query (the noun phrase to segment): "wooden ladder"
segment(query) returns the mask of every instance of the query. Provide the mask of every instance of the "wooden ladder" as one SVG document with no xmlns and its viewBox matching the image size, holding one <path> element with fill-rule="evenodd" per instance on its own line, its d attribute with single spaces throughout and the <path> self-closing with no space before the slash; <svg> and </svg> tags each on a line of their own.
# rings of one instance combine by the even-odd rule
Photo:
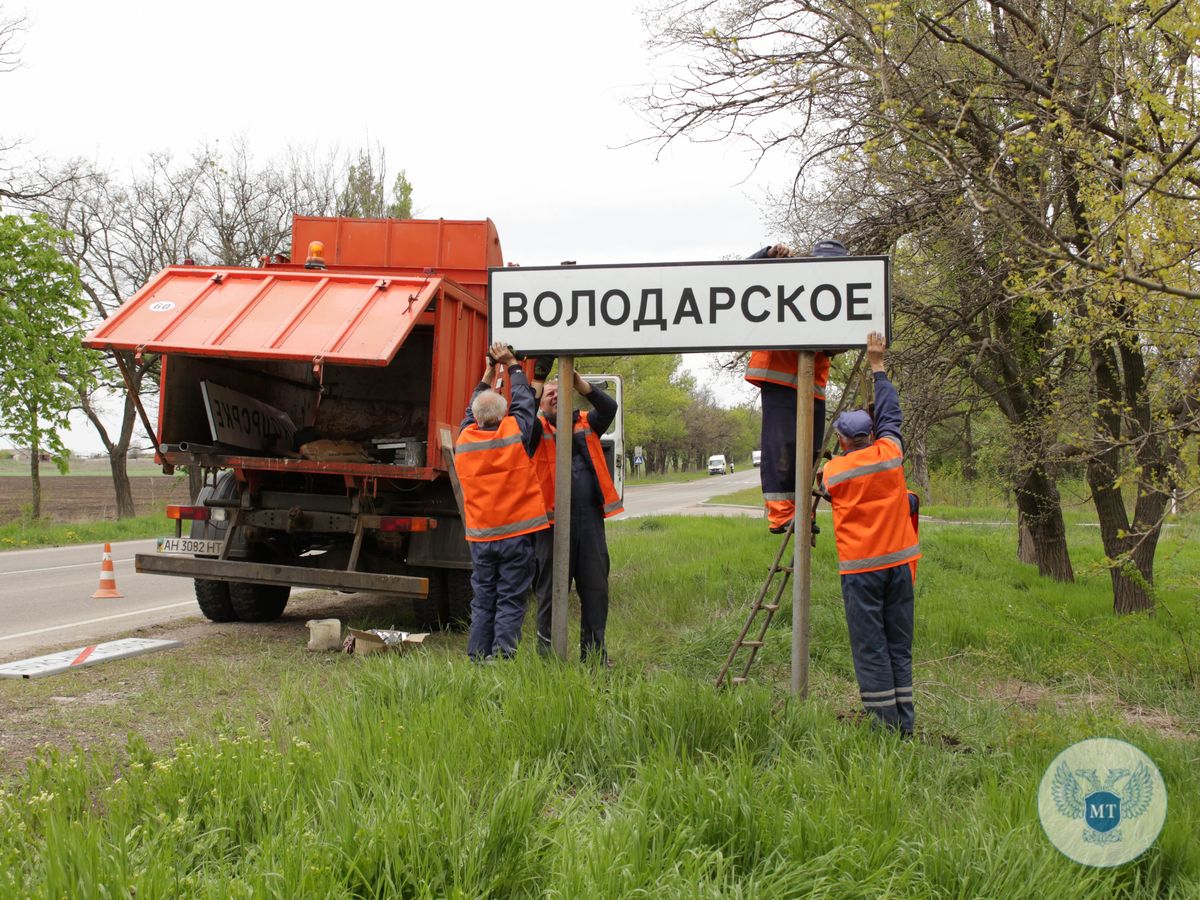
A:
<svg viewBox="0 0 1200 900">
<path fill-rule="evenodd" d="M 752 604 L 743 628 L 735 640 L 724 664 L 715 681 L 715 687 L 720 688 L 726 685 L 734 686 L 746 683 L 750 669 L 765 641 L 766 634 L 774 615 L 778 610 L 793 571 L 789 549 L 792 545 L 795 522 L 795 516 L 784 534 L 781 544 L 764 582 Z M 832 424 L 845 407 L 850 394 L 850 386 L 855 385 L 863 366 L 866 351 L 860 351 L 837 407 L 828 420 L 830 426 L 826 434 L 823 457 L 828 458 L 828 450 L 833 440 Z M 731 675 L 739 651 L 746 647 L 749 651 L 742 665 L 740 675 Z M 812 489 L 812 503 L 808 514 L 815 516 L 820 494 Z M 866 395 L 867 386 L 859 382 L 855 393 L 859 400 Z M 815 465 L 808 483 L 811 489 L 816 477 Z M 757 627 L 756 636 L 747 640 L 747 635 Z M 762 613 L 761 624 L 755 624 Z M 769 602 L 764 602 L 769 594 L 771 598 Z"/>
<path fill-rule="evenodd" d="M 794 530 L 795 518 L 789 524 L 766 579 L 753 602 L 746 620 L 729 653 L 725 663 L 715 681 L 715 686 L 719 688 L 727 683 L 731 686 L 745 683 L 752 665 L 759 651 L 763 646 L 767 631 L 787 588 L 793 569 L 790 564 L 783 564 L 782 560 L 791 560 L 790 549 Z M 744 648 L 750 651 L 742 663 L 740 675 L 731 675 L 739 651 Z M 746 638 L 756 628 L 756 636 L 750 640 Z M 756 623 L 762 613 L 760 625 Z M 769 602 L 764 602 L 769 595 Z"/>
</svg>

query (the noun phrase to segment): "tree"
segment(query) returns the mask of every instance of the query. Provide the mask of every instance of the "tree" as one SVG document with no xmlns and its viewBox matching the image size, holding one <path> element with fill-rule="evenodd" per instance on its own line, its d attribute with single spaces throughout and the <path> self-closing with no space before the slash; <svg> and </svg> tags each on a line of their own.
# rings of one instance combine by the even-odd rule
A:
<svg viewBox="0 0 1200 900">
<path fill-rule="evenodd" d="M 40 215 L 28 221 L 14 215 L 0 216 L 0 416 L 7 438 L 30 449 L 32 516 L 39 519 L 41 512 L 40 458 L 43 452 L 49 453 L 60 471 L 66 472 L 68 455 L 58 431 L 68 426 L 67 416 L 74 403 L 76 389 L 88 385 L 92 356 L 79 343 L 78 326 L 88 312 L 80 291 L 77 269 L 61 256 L 56 246 L 63 237 Z"/>
<path fill-rule="evenodd" d="M 341 216 L 365 218 L 412 218 L 412 186 L 402 169 L 393 182 L 390 196 L 387 190 L 386 155 L 381 148 L 376 155 L 366 148 L 359 152 L 356 162 L 351 162 L 346 172 L 345 184 L 338 199 L 337 215 Z"/>
<path fill-rule="evenodd" d="M 688 68 L 649 101 L 666 141 L 680 135 L 747 134 L 763 148 L 784 147 L 797 154 L 799 170 L 790 206 L 813 203 L 877 250 L 903 251 L 927 300 L 911 310 L 1007 416 L 1025 452 L 1017 473 L 1018 505 L 1038 544 L 1040 568 L 1049 549 L 1053 568 L 1066 561 L 1059 500 L 1051 472 L 1062 436 L 1085 457 L 1119 613 L 1152 606 L 1153 558 L 1169 489 L 1183 477 L 1178 461 L 1183 438 L 1197 430 L 1194 398 L 1200 381 L 1195 352 L 1198 243 L 1194 226 L 1200 140 L 1194 61 L 1199 40 L 1196 0 L 1150 5 L 1093 0 L 928 2 L 924 0 L 769 2 L 741 5 L 685 0 L 660 9 L 656 24 L 660 41 L 694 51 Z M 1070 420 L 1076 400 L 1062 389 L 1082 375 L 1092 402 L 1089 416 Z M 1132 513 L 1121 495 L 1125 482 L 1135 486 Z"/>
</svg>

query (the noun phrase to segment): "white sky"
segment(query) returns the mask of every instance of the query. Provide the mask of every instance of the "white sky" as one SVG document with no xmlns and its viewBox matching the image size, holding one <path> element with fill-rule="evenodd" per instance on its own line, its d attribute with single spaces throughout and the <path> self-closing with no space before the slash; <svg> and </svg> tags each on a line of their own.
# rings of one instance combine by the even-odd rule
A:
<svg viewBox="0 0 1200 900">
<path fill-rule="evenodd" d="M 385 149 L 390 169 L 406 168 L 418 216 L 494 219 L 507 260 L 535 264 L 696 260 L 743 256 L 776 239 L 763 222 L 764 192 L 791 180 L 786 158 L 776 157 L 755 171 L 749 145 L 677 143 L 664 150 L 649 144 L 625 146 L 652 133 L 630 105 L 666 74 L 667 61 L 652 58 L 637 3 L 625 0 L 591 4 L 526 0 L 503 2 L 280 2 L 209 0 L 193 3 L 134 0 L 0 0 L 5 15 L 28 15 L 19 70 L 0 76 L 0 136 L 25 140 L 25 150 L 56 161 L 77 155 L 130 172 L 152 150 L 168 149 L 184 157 L 201 144 L 245 135 L 256 154 L 265 160 L 290 144 L 350 148 L 377 143 Z M 100 449 L 87 427 L 73 430 L 67 444 L 83 452 Z M 723 386 L 726 403 L 748 396 Z"/>
</svg>

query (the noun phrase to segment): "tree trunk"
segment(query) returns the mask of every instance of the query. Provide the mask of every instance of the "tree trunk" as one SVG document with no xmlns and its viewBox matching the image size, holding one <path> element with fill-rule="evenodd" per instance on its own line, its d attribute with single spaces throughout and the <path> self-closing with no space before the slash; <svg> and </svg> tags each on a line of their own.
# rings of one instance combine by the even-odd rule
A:
<svg viewBox="0 0 1200 900">
<path fill-rule="evenodd" d="M 911 439 L 906 451 L 908 457 L 912 463 L 912 475 L 914 483 L 925 493 L 926 502 L 930 502 L 931 486 L 928 465 L 928 458 L 925 435 L 921 435 Z"/>
<path fill-rule="evenodd" d="M 1060 497 L 1055 480 L 1040 463 L 1035 462 L 1017 474 L 1015 488 L 1018 510 L 1018 522 L 1027 528 L 1040 575 L 1062 582 L 1074 581 L 1073 571 L 1066 539 Z M 1018 548 L 1018 558 L 1025 562 L 1021 552 L 1027 549 L 1022 542 Z"/>
<path fill-rule="evenodd" d="M 133 431 L 137 417 L 135 405 L 131 396 L 127 392 L 119 438 L 109 449 L 110 469 L 112 473 L 118 519 L 133 517 L 136 513 L 128 471 L 127 455 L 131 442 Z"/>
<path fill-rule="evenodd" d="M 132 495 L 131 485 L 128 474 L 127 458 L 122 455 L 110 455 L 110 469 L 115 490 L 117 518 L 121 519 L 133 517 L 136 513 Z"/>
<path fill-rule="evenodd" d="M 972 481 L 976 479 L 978 474 L 976 464 L 971 415 L 969 411 L 964 417 L 963 450 L 963 461 L 962 470 L 964 478 Z"/>
<path fill-rule="evenodd" d="M 1038 561 L 1038 553 L 1029 524 L 1024 514 L 1018 508 L 1018 544 L 1017 555 L 1019 562 L 1036 565 Z"/>
<path fill-rule="evenodd" d="M 1153 562 L 1158 533 L 1158 527 L 1145 534 L 1131 534 L 1128 515 L 1120 489 L 1114 485 L 1114 474 L 1109 457 L 1119 452 L 1114 449 L 1094 456 L 1087 466 L 1087 477 L 1098 515 L 1103 548 L 1109 563 L 1109 570 L 1113 591 L 1113 606 L 1115 614 L 1123 614 L 1154 609 L 1154 601 L 1150 591 L 1153 581 Z"/>
<path fill-rule="evenodd" d="M 31 482 L 31 518 L 40 520 L 41 500 L 40 471 L 40 448 L 36 443 L 31 446 L 31 460 L 30 464 Z"/>
</svg>

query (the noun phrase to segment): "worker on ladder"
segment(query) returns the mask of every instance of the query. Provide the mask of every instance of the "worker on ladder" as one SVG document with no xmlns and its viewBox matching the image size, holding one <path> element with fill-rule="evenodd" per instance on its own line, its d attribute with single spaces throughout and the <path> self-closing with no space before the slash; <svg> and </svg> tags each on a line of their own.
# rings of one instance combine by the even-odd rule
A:
<svg viewBox="0 0 1200 900">
<path fill-rule="evenodd" d="M 794 517 L 796 500 L 796 479 L 797 351 L 760 350 L 751 353 L 744 379 L 760 388 L 762 405 L 760 479 L 770 533 L 784 534 Z M 816 352 L 814 358 L 813 462 L 819 458 L 825 435 L 825 392 L 830 370 L 830 352 Z M 813 257 L 842 257 L 849 254 L 845 245 L 836 240 L 820 240 L 811 251 Z M 758 250 L 750 259 L 790 257 L 792 252 L 786 245 L 777 244 Z M 814 521 L 813 535 L 820 533 Z M 803 493 L 807 498 L 808 484 Z"/>
<path fill-rule="evenodd" d="M 897 392 L 887 377 L 884 364 L 886 344 L 883 335 L 875 331 L 868 336 L 867 355 L 873 374 L 876 417 L 861 409 L 841 413 L 833 424 L 842 452 L 824 465 L 821 482 L 832 506 L 844 604 L 855 671 L 863 707 L 881 724 L 911 736 L 914 725 L 912 658 L 915 562 L 922 555 L 914 523 L 915 515 L 903 474 L 902 416 Z"/>
</svg>

